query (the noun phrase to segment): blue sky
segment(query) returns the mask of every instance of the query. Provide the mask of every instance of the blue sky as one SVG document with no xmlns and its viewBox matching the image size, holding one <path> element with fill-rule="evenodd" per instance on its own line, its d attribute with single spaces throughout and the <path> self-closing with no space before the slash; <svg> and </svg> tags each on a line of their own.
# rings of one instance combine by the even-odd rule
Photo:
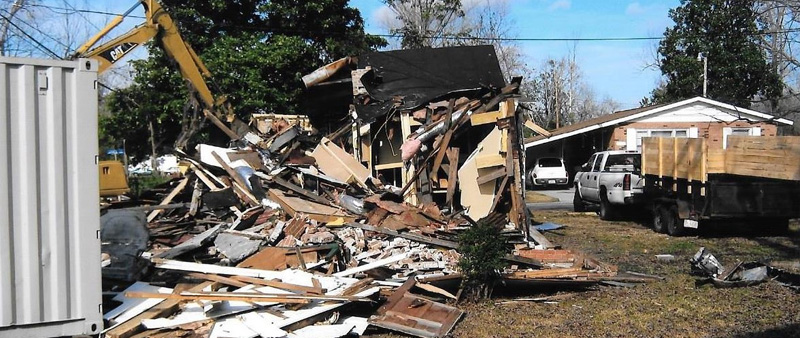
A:
<svg viewBox="0 0 800 338">
<path fill-rule="evenodd" d="M 597 38 L 660 37 L 666 27 L 671 26 L 672 22 L 667 15 L 668 10 L 679 5 L 679 0 L 489 0 L 488 1 L 506 1 L 510 19 L 515 28 L 517 38 L 575 38 L 588 39 Z M 607 96 L 620 103 L 622 109 L 637 107 L 640 99 L 645 96 L 657 85 L 660 74 L 657 69 L 645 67 L 653 61 L 657 40 L 639 40 L 635 41 L 522 41 L 518 42 L 526 57 L 526 63 L 536 69 L 548 58 L 561 58 L 574 48 L 577 62 L 583 74 L 583 79 L 592 87 L 599 98 Z M 359 9 L 363 15 L 368 33 L 387 34 L 386 29 L 381 24 L 381 19 L 391 15 L 381 0 L 350 0 L 350 5 Z M 113 12 L 121 12 L 135 4 L 135 0 L 121 1 L 72 0 L 71 4 L 74 8 Z M 95 27 L 101 27 L 112 17 L 101 15 L 83 14 L 85 18 L 93 22 Z M 142 21 L 138 18 L 131 18 L 111 35 L 119 34 Z M 63 1 L 45 0 L 45 4 L 64 7 Z M 96 32 L 94 27 L 87 27 L 88 35 Z M 143 11 L 137 10 L 133 15 L 141 15 Z M 461 0 L 463 2 L 487 0 Z"/>
<path fill-rule="evenodd" d="M 510 18 L 516 28 L 518 38 L 588 38 L 661 37 L 666 27 L 673 25 L 667 14 L 669 9 L 680 5 L 678 0 L 649 1 L 613 0 L 493 0 L 507 2 Z M 645 67 L 653 62 L 657 40 L 639 40 L 635 41 L 582 41 L 578 42 L 556 41 L 520 41 L 519 44 L 526 56 L 528 65 L 536 68 L 549 58 L 560 58 L 569 54 L 570 48 L 575 50 L 577 62 L 583 73 L 583 78 L 595 91 L 600 98 L 607 96 L 620 103 L 623 109 L 636 107 L 641 98 L 645 96 L 657 85 L 660 75 L 659 70 Z M 380 19 L 388 14 L 382 0 L 351 0 L 350 4 L 362 11 L 368 33 L 387 33 Z"/>
</svg>

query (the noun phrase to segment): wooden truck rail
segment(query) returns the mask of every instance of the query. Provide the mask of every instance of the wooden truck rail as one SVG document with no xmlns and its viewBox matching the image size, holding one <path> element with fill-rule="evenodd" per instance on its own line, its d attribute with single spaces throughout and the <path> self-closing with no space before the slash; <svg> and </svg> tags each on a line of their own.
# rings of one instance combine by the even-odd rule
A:
<svg viewBox="0 0 800 338">
<path fill-rule="evenodd" d="M 651 206 L 654 216 L 654 230 L 676 235 L 682 233 L 683 226 L 696 227 L 699 220 L 725 218 L 777 220 L 779 224 L 785 224 L 789 218 L 800 217 L 800 137 L 767 137 L 729 136 L 727 149 L 709 148 L 705 139 L 695 138 L 644 138 L 642 145 L 642 174 L 645 179 L 644 196 Z"/>
<path fill-rule="evenodd" d="M 691 181 L 707 182 L 709 174 L 726 174 L 796 181 L 800 181 L 800 137 L 794 136 L 757 137 L 749 136 L 729 136 L 727 149 L 709 149 L 705 139 L 697 138 L 643 138 L 642 143 L 642 174 L 683 179 Z"/>
</svg>

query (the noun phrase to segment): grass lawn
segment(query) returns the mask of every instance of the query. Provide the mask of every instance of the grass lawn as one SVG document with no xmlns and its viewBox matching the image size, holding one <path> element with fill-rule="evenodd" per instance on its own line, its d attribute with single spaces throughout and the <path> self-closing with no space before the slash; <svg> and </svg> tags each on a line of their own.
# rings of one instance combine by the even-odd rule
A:
<svg viewBox="0 0 800 338">
<path fill-rule="evenodd" d="M 800 224 L 793 220 L 789 235 L 769 237 L 745 230 L 725 230 L 678 238 L 656 233 L 636 222 L 606 222 L 591 214 L 579 214 L 562 211 L 536 211 L 535 221 L 548 221 L 568 226 L 554 234 L 545 234 L 551 241 L 569 249 L 580 250 L 603 261 L 618 265 L 621 271 L 627 270 L 663 276 L 666 280 L 627 288 L 601 286 L 582 291 L 558 290 L 530 290 L 523 296 L 545 296 L 557 294 L 575 294 L 555 304 L 520 302 L 509 304 L 497 304 L 511 297 L 499 296 L 479 304 L 459 305 L 468 312 L 452 333 L 454 337 L 750 337 L 800 337 L 800 293 L 773 282 L 742 288 L 721 289 L 708 285 L 695 285 L 696 278 L 690 275 L 689 258 L 702 246 L 708 248 L 724 266 L 735 264 L 737 260 L 783 262 L 800 260 Z M 655 254 L 672 254 L 676 258 L 671 261 L 658 261 Z M 385 333 L 381 336 L 397 336 Z"/>
</svg>

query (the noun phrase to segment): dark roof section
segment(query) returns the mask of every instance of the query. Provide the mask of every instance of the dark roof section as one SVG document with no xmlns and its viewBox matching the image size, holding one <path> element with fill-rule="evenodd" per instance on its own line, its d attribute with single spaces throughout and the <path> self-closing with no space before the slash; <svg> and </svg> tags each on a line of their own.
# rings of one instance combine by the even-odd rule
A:
<svg viewBox="0 0 800 338">
<path fill-rule="evenodd" d="M 366 105 L 356 105 L 357 114 L 362 120 L 369 121 L 378 116 L 388 113 L 391 106 L 399 102 L 398 110 L 414 109 L 453 92 L 466 96 L 484 91 L 488 88 L 502 88 L 506 85 L 493 45 L 484 46 L 467 46 L 440 48 L 430 48 L 369 53 L 359 56 L 358 68 L 372 67 L 373 71 L 362 76 L 361 80 L 373 101 Z"/>
<path fill-rule="evenodd" d="M 595 125 L 611 122 L 615 120 L 624 118 L 666 105 L 667 104 L 659 104 L 661 105 L 656 105 L 631 109 L 617 112 L 605 115 L 592 119 L 573 124 L 551 131 L 551 137 L 572 132 Z M 541 135 L 536 135 L 536 136 L 524 139 L 525 144 L 548 138 Z"/>
</svg>

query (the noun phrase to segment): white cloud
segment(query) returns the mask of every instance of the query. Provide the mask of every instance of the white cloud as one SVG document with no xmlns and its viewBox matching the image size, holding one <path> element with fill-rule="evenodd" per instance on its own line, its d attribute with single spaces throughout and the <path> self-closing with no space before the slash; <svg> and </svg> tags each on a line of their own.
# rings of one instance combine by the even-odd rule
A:
<svg viewBox="0 0 800 338">
<path fill-rule="evenodd" d="M 627 15 L 638 15 L 645 14 L 647 10 L 638 2 L 633 2 L 628 5 L 625 11 L 626 16 Z"/>
<path fill-rule="evenodd" d="M 554 11 L 558 10 L 563 9 L 565 10 L 570 8 L 571 6 L 571 0 L 558 0 L 554 2 L 548 7 L 549 12 L 550 11 Z"/>
<path fill-rule="evenodd" d="M 382 5 L 376 9 L 371 13 L 371 20 L 374 25 L 383 29 L 388 30 L 402 26 L 395 13 L 386 5 Z"/>
</svg>

